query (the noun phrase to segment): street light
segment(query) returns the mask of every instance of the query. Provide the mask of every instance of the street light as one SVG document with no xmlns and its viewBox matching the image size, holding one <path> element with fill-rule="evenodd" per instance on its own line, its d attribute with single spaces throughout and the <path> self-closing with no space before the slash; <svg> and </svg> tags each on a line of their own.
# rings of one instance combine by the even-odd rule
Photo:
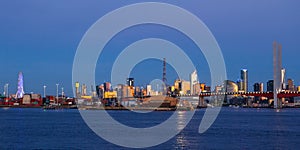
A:
<svg viewBox="0 0 300 150">
<path fill-rule="evenodd" d="M 9 98 L 9 84 L 7 82 L 6 87 L 6 97 Z"/>
<path fill-rule="evenodd" d="M 56 94 L 57 102 L 57 106 L 58 104 L 58 88 L 59 84 L 56 84 L 57 88 Z"/>
<path fill-rule="evenodd" d="M 61 88 L 62 92 L 62 97 L 64 97 L 64 88 L 63 87 Z"/>
<path fill-rule="evenodd" d="M 43 86 L 44 90 L 44 99 L 46 96 L 46 87 L 48 86 L 45 85 Z"/>
<path fill-rule="evenodd" d="M 3 95 L 6 96 L 6 85 L 4 85 L 4 88 Z"/>
</svg>

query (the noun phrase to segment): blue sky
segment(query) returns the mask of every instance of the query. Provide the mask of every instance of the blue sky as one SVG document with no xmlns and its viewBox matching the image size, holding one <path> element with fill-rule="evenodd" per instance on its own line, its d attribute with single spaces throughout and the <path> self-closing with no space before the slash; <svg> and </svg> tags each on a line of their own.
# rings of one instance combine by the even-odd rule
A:
<svg viewBox="0 0 300 150">
<path fill-rule="evenodd" d="M 97 1 L 59 0 L 26 0 L 22 1 L 11 0 L 0 2 L 0 51 L 1 57 L 0 89 L 2 93 L 5 82 L 10 84 L 10 92 L 16 92 L 18 71 L 22 71 L 24 75 L 25 92 L 43 93 L 43 85 L 47 85 L 47 93 L 55 94 L 57 82 L 64 88 L 67 94 L 71 95 L 72 77 L 72 66 L 77 47 L 82 37 L 92 24 L 107 13 L 122 6 L 143 1 L 131 0 Z M 219 0 L 170 1 L 158 1 L 177 5 L 197 15 L 208 27 L 214 35 L 224 55 L 229 79 L 236 81 L 239 77 L 241 68 L 247 68 L 249 72 L 249 86 L 251 90 L 254 82 L 265 82 L 272 78 L 272 42 L 276 40 L 283 45 L 283 65 L 287 71 L 287 77 L 294 79 L 296 84 L 300 84 L 300 71 L 298 66 L 300 33 L 300 13 L 299 8 L 300 2 L 296 0 L 229 0 L 225 1 Z M 107 73 L 113 60 L 123 47 L 141 38 L 151 37 L 164 38 L 184 47 L 191 57 L 197 64 L 200 82 L 210 83 L 210 75 L 206 62 L 201 54 L 195 52 L 196 47 L 183 35 L 169 28 L 151 25 L 133 27 L 118 34 L 106 47 L 103 54 L 100 58 L 104 63 L 98 63 L 96 73 L 96 81 L 100 83 L 109 80 Z M 136 76 L 138 85 L 143 85 L 155 78 L 161 78 L 161 62 L 154 60 L 149 60 L 139 64 L 133 69 L 132 76 Z M 176 77 L 168 66 L 168 82 L 172 82 Z M 142 71 L 144 67 L 148 67 L 148 72 Z"/>
</svg>

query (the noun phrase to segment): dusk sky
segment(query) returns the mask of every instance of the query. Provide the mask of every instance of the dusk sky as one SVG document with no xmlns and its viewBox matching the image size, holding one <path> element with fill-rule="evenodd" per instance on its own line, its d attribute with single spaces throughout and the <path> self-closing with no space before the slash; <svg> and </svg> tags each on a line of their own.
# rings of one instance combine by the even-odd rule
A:
<svg viewBox="0 0 300 150">
<path fill-rule="evenodd" d="M 7 1 L 2 0 L 0 6 L 0 48 L 1 56 L 0 90 L 2 94 L 4 85 L 8 82 L 10 94 L 16 92 L 18 72 L 23 72 L 24 78 L 24 88 L 26 93 L 33 92 L 43 94 L 43 85 L 47 85 L 47 94 L 56 94 L 56 82 L 65 89 L 66 94 L 72 96 L 72 66 L 77 47 L 86 31 L 99 19 L 104 15 L 109 12 L 123 6 L 144 1 L 138 0 L 88 1 L 68 0 L 11 0 Z M 162 0 L 156 2 L 163 2 L 173 4 L 183 8 L 198 16 L 207 26 L 215 37 L 223 53 L 226 65 L 228 79 L 235 81 L 240 77 L 240 69 L 248 68 L 250 91 L 254 82 L 263 82 L 264 84 L 273 77 L 272 54 L 272 44 L 274 39 L 283 45 L 283 66 L 286 70 L 286 77 L 294 79 L 296 85 L 300 85 L 299 54 L 300 28 L 300 1 L 296 0 L 193 0 L 186 1 Z M 132 27 L 119 33 L 108 43 L 99 59 L 103 62 L 98 64 L 96 70 L 96 82 L 100 84 L 111 79 L 109 73 L 112 62 L 123 48 L 138 40 L 145 38 L 160 38 L 168 40 L 182 47 L 196 64 L 200 82 L 210 84 L 210 75 L 208 66 L 202 54 L 196 52 L 197 47 L 183 34 L 173 29 L 163 26 L 149 24 Z M 132 76 L 136 78 L 136 85 L 143 86 L 155 78 L 162 79 L 162 62 L 155 60 L 147 60 L 137 65 L 132 72 Z M 177 78 L 173 70 L 168 66 L 167 78 L 170 85 Z"/>
</svg>

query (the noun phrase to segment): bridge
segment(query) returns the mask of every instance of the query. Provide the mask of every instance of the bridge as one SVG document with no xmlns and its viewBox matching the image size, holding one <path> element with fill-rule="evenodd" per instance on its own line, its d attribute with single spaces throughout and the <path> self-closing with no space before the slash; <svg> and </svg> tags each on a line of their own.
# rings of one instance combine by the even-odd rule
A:
<svg viewBox="0 0 300 150">
<path fill-rule="evenodd" d="M 220 92 L 216 93 L 212 92 L 204 92 L 199 94 L 199 97 L 206 97 L 215 96 L 232 95 L 249 96 L 262 97 L 266 97 L 270 99 L 273 99 L 274 97 L 274 93 L 272 92 Z M 281 91 L 283 92 L 277 93 L 277 97 L 279 98 L 283 98 L 296 97 L 300 96 L 300 92 L 296 91 Z"/>
<path fill-rule="evenodd" d="M 274 99 L 274 96 L 275 94 L 278 99 L 285 98 L 298 97 L 300 96 L 300 92 L 298 91 L 282 91 L 278 93 L 277 94 L 277 95 L 272 92 L 204 92 L 199 94 L 199 103 L 198 103 L 200 107 L 203 106 L 204 106 L 204 97 L 219 96 L 235 95 L 238 96 L 248 96 L 261 97 L 265 97 L 270 99 Z"/>
</svg>

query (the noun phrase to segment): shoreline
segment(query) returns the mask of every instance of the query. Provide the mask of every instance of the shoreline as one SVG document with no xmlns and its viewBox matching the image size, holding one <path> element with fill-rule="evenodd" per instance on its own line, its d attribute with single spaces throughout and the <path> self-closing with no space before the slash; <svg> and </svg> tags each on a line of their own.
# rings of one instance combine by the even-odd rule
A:
<svg viewBox="0 0 300 150">
<path fill-rule="evenodd" d="M 40 106 L 16 105 L 0 105 L 0 108 L 39 108 L 47 110 L 48 109 L 68 109 L 87 110 L 109 110 L 124 111 L 128 110 L 129 111 L 174 111 L 178 110 L 187 111 L 192 111 L 198 109 L 205 109 L 208 107 L 198 107 L 194 108 L 188 107 L 183 107 L 175 108 L 177 107 L 171 108 L 163 107 L 159 108 L 153 107 L 114 107 L 108 106 L 104 107 L 96 106 L 80 106 L 78 107 L 77 105 L 63 106 Z M 241 108 L 250 108 L 248 109 L 254 108 L 271 109 L 275 109 L 272 107 L 237 107 L 221 106 L 223 107 L 236 109 Z M 281 109 L 300 108 L 299 106 L 295 106 L 297 107 L 284 107 Z"/>
</svg>

